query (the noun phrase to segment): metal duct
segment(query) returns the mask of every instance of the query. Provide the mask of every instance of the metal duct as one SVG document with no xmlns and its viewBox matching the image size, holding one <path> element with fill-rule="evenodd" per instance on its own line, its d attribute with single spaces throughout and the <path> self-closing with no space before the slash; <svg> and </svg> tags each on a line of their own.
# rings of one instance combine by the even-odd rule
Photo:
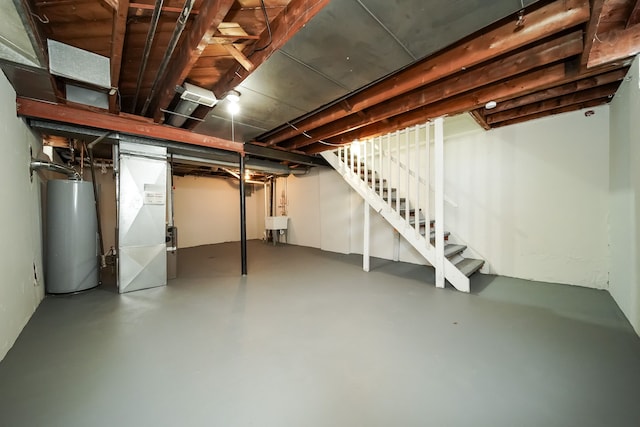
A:
<svg viewBox="0 0 640 427">
<path fill-rule="evenodd" d="M 274 174 L 275 175 L 287 175 L 291 174 L 296 175 L 304 175 L 308 173 L 308 169 L 304 168 L 298 168 L 294 169 L 272 162 L 256 159 L 248 158 L 245 163 L 246 168 L 257 171 Z M 198 165 L 200 164 L 218 166 L 230 168 L 239 168 L 239 162 L 231 162 L 219 160 L 201 158 L 189 156 L 174 154 L 173 158 L 175 162 Z"/>
<path fill-rule="evenodd" d="M 187 23 L 190 13 L 196 0 L 185 0 L 185 2 L 181 13 L 176 21 L 176 25 L 168 46 L 158 70 L 150 92 L 146 99 L 141 112 L 140 115 L 144 116 L 145 115 L 157 89 L 158 84 L 163 77 L 174 50 Z"/>
<path fill-rule="evenodd" d="M 192 114 L 199 105 L 195 102 L 190 101 L 182 99 L 177 105 L 174 112 L 170 112 L 171 116 L 169 118 L 166 123 L 172 126 L 181 127 Z"/>
</svg>

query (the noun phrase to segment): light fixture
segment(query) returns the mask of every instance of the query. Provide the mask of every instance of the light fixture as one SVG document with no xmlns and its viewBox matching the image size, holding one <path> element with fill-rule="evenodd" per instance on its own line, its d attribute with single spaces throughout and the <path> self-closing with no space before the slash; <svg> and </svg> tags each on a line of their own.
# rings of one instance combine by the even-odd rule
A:
<svg viewBox="0 0 640 427">
<path fill-rule="evenodd" d="M 492 101 L 487 102 L 485 105 L 485 109 L 489 110 L 495 108 L 497 106 L 497 102 L 492 100 Z"/>
<path fill-rule="evenodd" d="M 240 99 L 241 94 L 239 91 L 235 90 L 231 90 L 226 94 L 225 99 L 226 99 L 232 103 L 238 103 Z"/>
<path fill-rule="evenodd" d="M 227 110 L 232 116 L 240 112 L 240 107 L 239 103 L 235 102 L 229 102 L 227 105 Z"/>
</svg>

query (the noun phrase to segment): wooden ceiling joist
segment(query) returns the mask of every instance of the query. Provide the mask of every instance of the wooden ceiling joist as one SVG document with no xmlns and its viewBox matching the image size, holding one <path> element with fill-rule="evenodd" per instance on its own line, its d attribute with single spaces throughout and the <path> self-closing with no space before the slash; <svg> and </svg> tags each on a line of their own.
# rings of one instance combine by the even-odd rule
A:
<svg viewBox="0 0 640 427">
<path fill-rule="evenodd" d="M 595 99 L 612 98 L 619 85 L 619 81 L 610 83 L 600 86 L 541 101 L 508 110 L 494 113 L 490 111 L 486 116 L 486 120 L 489 126 L 500 122 L 512 120 L 519 117 L 530 116 L 537 113 L 565 107 L 571 105 L 580 104 Z"/>
<path fill-rule="evenodd" d="M 117 7 L 114 11 L 110 61 L 111 85 L 112 88 L 118 88 L 119 84 L 123 51 L 127 19 L 128 14 L 129 0 L 119 0 Z M 118 113 L 118 93 L 109 94 L 109 113 Z"/>
<path fill-rule="evenodd" d="M 526 116 L 522 116 L 494 124 L 491 128 L 496 128 L 521 123 L 528 121 L 547 117 L 558 114 L 575 111 L 583 109 L 590 108 L 602 105 L 609 101 L 608 97 L 596 99 L 580 103 L 568 105 L 554 109 L 539 112 Z"/>
<path fill-rule="evenodd" d="M 564 64 L 555 64 L 511 79 L 483 87 L 452 98 L 391 117 L 385 122 L 378 122 L 324 141 L 329 144 L 336 145 L 350 144 L 355 138 L 360 140 L 373 137 L 424 122 L 430 119 L 445 115 L 453 115 L 479 108 L 491 100 L 497 100 L 508 99 L 515 96 L 521 96 L 535 91 L 537 87 L 554 85 L 567 78 L 567 71 Z M 309 154 L 320 152 L 327 149 L 327 145 L 318 142 L 303 150 Z"/>
<path fill-rule="evenodd" d="M 617 29 L 598 36 L 593 43 L 593 46 L 590 52 L 587 67 L 595 67 L 635 55 L 640 53 L 640 23 L 625 29 Z"/>
<path fill-rule="evenodd" d="M 182 39 L 177 50 L 178 54 L 173 60 L 160 87 L 158 98 L 154 103 L 152 109 L 155 120 L 160 121 L 163 116 L 161 109 L 166 109 L 175 94 L 175 87 L 182 84 L 217 30 L 218 26 L 224 19 L 235 0 L 210 0 L 202 3 L 200 10 L 193 23 L 189 32 Z"/>
<path fill-rule="evenodd" d="M 291 0 L 284 10 L 270 23 L 271 35 L 266 29 L 262 33 L 259 39 L 255 42 L 253 53 L 246 55 L 256 69 L 272 55 L 275 51 L 279 49 L 311 19 L 330 2 L 327 0 Z M 237 86 L 249 76 L 251 72 L 246 70 L 234 68 L 230 69 L 223 75 L 213 89 L 213 92 L 219 97 L 226 93 Z"/>
<path fill-rule="evenodd" d="M 586 43 L 582 58 L 582 64 L 588 68 L 596 67 L 606 63 L 615 62 L 640 53 L 640 7 L 638 1 L 618 0 L 593 0 L 591 17 L 586 32 Z"/>
<path fill-rule="evenodd" d="M 364 115 L 353 114 L 290 140 L 283 144 L 284 148 L 298 149 L 312 144 L 318 141 L 323 140 L 420 107 L 427 104 L 436 103 L 440 101 L 483 86 L 559 61 L 578 54 L 582 51 L 582 34 L 580 30 L 560 37 L 559 40 L 551 40 L 524 51 L 520 51 L 514 54 L 482 66 L 466 71 L 461 74 L 398 97 L 364 111 Z"/>
<path fill-rule="evenodd" d="M 496 108 L 487 112 L 488 115 L 516 108 L 554 98 L 585 90 L 615 82 L 621 81 L 625 76 L 628 70 L 627 68 L 620 69 L 594 76 L 589 77 L 543 90 L 538 91 L 534 93 L 499 103 Z"/>
<path fill-rule="evenodd" d="M 274 145 L 306 132 L 310 133 L 314 129 L 397 96 L 479 64 L 490 60 L 537 41 L 586 22 L 590 17 L 589 0 L 568 0 L 560 2 L 554 2 L 526 13 L 526 26 L 516 32 L 515 19 L 475 37 L 460 43 L 438 54 L 429 57 L 387 79 L 349 96 L 345 99 L 350 108 L 345 110 L 343 103 L 339 103 L 305 119 L 294 122 L 297 129 L 288 127 L 258 139 L 270 145 Z"/>
</svg>

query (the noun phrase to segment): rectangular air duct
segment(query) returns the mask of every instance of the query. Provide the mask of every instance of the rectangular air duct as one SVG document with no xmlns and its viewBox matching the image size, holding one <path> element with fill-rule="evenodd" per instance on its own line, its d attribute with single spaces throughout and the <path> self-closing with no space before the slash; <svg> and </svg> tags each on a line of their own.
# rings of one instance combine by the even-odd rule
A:
<svg viewBox="0 0 640 427">
<path fill-rule="evenodd" d="M 110 59 L 106 57 L 53 40 L 49 39 L 47 40 L 49 55 L 49 66 L 51 74 L 72 80 L 101 88 L 107 89 L 111 89 L 110 63 Z"/>
</svg>

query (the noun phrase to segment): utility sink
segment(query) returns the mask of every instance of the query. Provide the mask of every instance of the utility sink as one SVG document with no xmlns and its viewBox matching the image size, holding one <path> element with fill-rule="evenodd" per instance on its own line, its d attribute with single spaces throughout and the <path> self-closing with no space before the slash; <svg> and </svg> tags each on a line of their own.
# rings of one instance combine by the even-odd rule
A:
<svg viewBox="0 0 640 427">
<path fill-rule="evenodd" d="M 266 216 L 265 219 L 265 229 L 270 230 L 283 230 L 287 229 L 288 221 L 288 216 Z"/>
</svg>

